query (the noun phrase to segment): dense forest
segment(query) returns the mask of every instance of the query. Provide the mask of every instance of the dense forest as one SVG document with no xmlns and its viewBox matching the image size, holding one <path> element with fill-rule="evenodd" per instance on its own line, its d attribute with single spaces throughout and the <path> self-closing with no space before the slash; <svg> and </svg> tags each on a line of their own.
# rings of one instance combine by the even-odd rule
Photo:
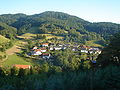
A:
<svg viewBox="0 0 120 90">
<path fill-rule="evenodd" d="M 33 63 L 31 69 L 25 69 L 21 68 L 19 69 L 15 67 L 8 67 L 8 68 L 0 66 L 0 90 L 97 90 L 120 90 L 120 53 L 120 24 L 113 23 L 109 22 L 105 22 L 93 23 L 84 20 L 78 17 L 70 15 L 60 12 L 47 11 L 42 13 L 33 15 L 17 14 L 6 14 L 0 15 L 0 52 L 4 52 L 15 44 L 21 45 L 23 43 L 16 43 L 17 40 L 28 44 L 23 44 L 24 49 L 22 47 L 21 52 L 17 53 L 16 52 L 17 56 L 21 57 L 26 60 Z M 38 56 L 32 58 L 28 57 L 30 52 L 34 46 L 39 46 L 43 43 L 49 42 L 50 41 L 55 44 L 60 44 L 58 43 L 66 44 L 70 43 L 74 46 L 78 44 L 83 45 L 90 41 L 94 41 L 101 45 L 102 45 L 102 53 L 98 55 L 87 53 L 82 53 L 79 51 L 73 51 L 69 48 L 64 50 L 56 51 L 47 51 L 53 56 L 52 59 L 46 59 L 42 60 L 41 57 L 38 61 Z M 31 33 L 33 38 L 23 39 L 19 37 L 27 33 Z M 46 34 L 55 37 L 48 40 Z M 4 56 L 0 56 L 0 59 L 8 56 L 2 55 Z M 63 37 L 59 39 L 57 37 Z M 95 60 L 95 63 L 91 62 Z M 43 42 L 39 41 L 43 40 Z"/>
</svg>

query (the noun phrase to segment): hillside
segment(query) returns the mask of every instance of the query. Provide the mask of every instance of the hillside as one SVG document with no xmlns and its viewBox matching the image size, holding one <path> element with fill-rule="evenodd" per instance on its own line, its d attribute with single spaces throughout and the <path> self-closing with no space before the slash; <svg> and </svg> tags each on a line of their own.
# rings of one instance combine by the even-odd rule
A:
<svg viewBox="0 0 120 90">
<path fill-rule="evenodd" d="M 120 24 L 118 24 L 107 22 L 93 23 L 86 21 L 85 20 L 78 17 L 74 16 L 64 13 L 60 12 L 47 11 L 42 13 L 33 15 L 17 14 L 8 14 L 0 15 L 0 21 L 3 23 L 5 23 L 11 27 L 13 27 L 8 30 L 14 31 L 14 35 L 11 36 L 15 36 L 16 33 L 15 28 L 17 29 L 17 34 L 20 35 L 27 33 L 38 34 L 51 34 L 56 36 L 60 36 L 64 37 L 64 40 L 70 42 L 70 41 L 80 43 L 85 43 L 86 41 L 95 40 L 97 41 L 102 40 L 108 40 L 109 37 L 116 33 L 120 31 Z M 7 31 L 3 30 L 1 30 L 5 32 Z M 10 36 L 12 35 L 7 34 Z M 14 26 L 14 30 L 13 28 Z M 3 34 L 2 32 L 1 34 Z"/>
<path fill-rule="evenodd" d="M 10 26 L 5 23 L 0 22 L 0 35 L 2 35 L 6 37 L 6 38 L 13 39 L 15 38 L 17 31 L 17 29 L 11 26 Z"/>
</svg>

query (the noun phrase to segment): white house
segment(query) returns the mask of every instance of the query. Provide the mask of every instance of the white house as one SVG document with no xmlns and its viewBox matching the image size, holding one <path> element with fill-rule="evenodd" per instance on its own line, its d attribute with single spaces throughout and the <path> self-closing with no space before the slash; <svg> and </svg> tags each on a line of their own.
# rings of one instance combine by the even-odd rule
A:
<svg viewBox="0 0 120 90">
<path fill-rule="evenodd" d="M 43 52 L 47 52 L 47 49 L 45 48 L 41 48 L 40 51 Z"/>
<path fill-rule="evenodd" d="M 49 43 L 43 43 L 42 46 L 44 47 L 48 47 L 49 45 Z"/>
<path fill-rule="evenodd" d="M 88 53 L 88 50 L 85 48 L 81 48 L 80 52 L 81 51 L 83 53 Z"/>
<path fill-rule="evenodd" d="M 54 47 L 54 50 L 61 50 L 63 48 L 61 47 Z"/>
<path fill-rule="evenodd" d="M 58 44 L 58 46 L 62 47 L 64 45 L 62 44 Z"/>
<path fill-rule="evenodd" d="M 31 55 L 41 55 L 43 53 L 38 49 L 37 49 L 33 51 L 32 50 Z"/>
<path fill-rule="evenodd" d="M 93 50 L 89 50 L 90 55 L 91 54 L 95 52 Z"/>
<path fill-rule="evenodd" d="M 54 47 L 50 47 L 49 50 L 54 50 Z"/>
<path fill-rule="evenodd" d="M 63 50 L 68 48 L 64 46 L 62 48 Z"/>
</svg>

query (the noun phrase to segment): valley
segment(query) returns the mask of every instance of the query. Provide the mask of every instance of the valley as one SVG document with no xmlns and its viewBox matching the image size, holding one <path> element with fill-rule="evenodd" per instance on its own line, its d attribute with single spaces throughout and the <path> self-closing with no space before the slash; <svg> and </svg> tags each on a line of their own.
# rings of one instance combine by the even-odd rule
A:
<svg viewBox="0 0 120 90">
<path fill-rule="evenodd" d="M 19 14 L 6 14 L 0 15 L 0 82 L 0 90 L 59 90 L 80 90 L 78 89 L 87 90 L 97 90 L 95 89 L 104 90 L 112 90 L 114 87 L 114 90 L 118 90 L 120 82 L 119 81 L 120 77 L 119 73 L 120 67 L 120 38 L 120 24 L 113 23 L 109 22 L 103 22 L 93 23 L 82 19 L 78 17 L 67 14 L 66 13 L 50 11 L 48 11 L 38 14 L 31 15 Z"/>
</svg>

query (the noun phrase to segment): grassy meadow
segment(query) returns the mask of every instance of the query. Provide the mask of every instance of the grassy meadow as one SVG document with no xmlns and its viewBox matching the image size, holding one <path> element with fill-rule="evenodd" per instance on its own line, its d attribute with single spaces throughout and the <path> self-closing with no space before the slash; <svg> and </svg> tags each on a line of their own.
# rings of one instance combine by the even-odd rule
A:
<svg viewBox="0 0 120 90">
<path fill-rule="evenodd" d="M 10 67 L 14 65 L 15 64 L 29 65 L 31 65 L 31 63 L 26 61 L 25 58 L 23 58 L 19 56 L 18 57 L 15 53 L 14 55 L 9 55 L 7 60 L 6 60 L 2 63 L 0 64 L 4 67 Z"/>
</svg>

